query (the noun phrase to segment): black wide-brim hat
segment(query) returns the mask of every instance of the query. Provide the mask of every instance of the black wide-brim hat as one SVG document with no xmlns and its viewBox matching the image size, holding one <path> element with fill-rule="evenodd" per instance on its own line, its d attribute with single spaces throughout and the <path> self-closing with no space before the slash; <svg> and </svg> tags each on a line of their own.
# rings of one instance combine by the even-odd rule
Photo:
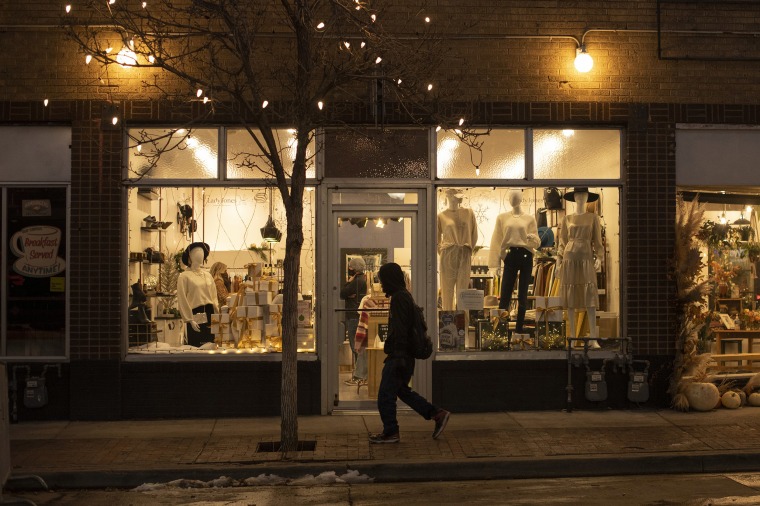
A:
<svg viewBox="0 0 760 506">
<path fill-rule="evenodd" d="M 206 261 L 208 256 L 210 252 L 210 248 L 208 244 L 204 242 L 194 242 L 187 246 L 185 250 L 182 254 L 181 261 L 182 259 L 183 264 L 189 267 L 189 254 L 192 249 L 199 247 L 203 249 L 204 253 L 204 262 Z"/>
<path fill-rule="evenodd" d="M 570 201 L 574 201 L 575 193 L 588 193 L 588 203 L 594 202 L 599 199 L 599 194 L 591 192 L 589 192 L 588 187 L 576 187 L 571 191 L 564 194 L 563 199 Z"/>
</svg>

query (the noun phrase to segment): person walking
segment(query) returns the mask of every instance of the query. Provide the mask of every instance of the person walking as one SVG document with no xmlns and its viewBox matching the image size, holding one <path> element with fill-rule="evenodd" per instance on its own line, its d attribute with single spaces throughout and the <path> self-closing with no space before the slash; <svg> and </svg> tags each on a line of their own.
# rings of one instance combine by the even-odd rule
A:
<svg viewBox="0 0 760 506">
<path fill-rule="evenodd" d="M 388 335 L 384 344 L 385 359 L 378 394 L 377 405 L 383 425 L 383 432 L 369 436 L 370 443 L 398 443 L 400 439 L 396 405 L 399 398 L 424 418 L 436 422 L 432 437 L 436 440 L 446 427 L 451 412 L 436 407 L 408 386 L 414 371 L 415 363 L 412 352 L 415 303 L 413 297 L 407 289 L 403 271 L 397 263 L 388 263 L 379 268 L 378 275 L 382 289 L 390 300 Z"/>
</svg>

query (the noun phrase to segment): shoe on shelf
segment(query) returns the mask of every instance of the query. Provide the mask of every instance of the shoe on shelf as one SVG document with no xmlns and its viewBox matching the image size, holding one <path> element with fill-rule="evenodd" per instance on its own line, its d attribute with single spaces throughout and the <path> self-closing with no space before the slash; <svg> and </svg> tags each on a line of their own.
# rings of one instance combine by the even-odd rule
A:
<svg viewBox="0 0 760 506">
<path fill-rule="evenodd" d="M 435 422 L 435 428 L 432 437 L 436 440 L 441 434 L 444 430 L 447 424 L 450 417 L 450 412 L 443 409 L 439 409 L 437 413 L 432 418 Z"/>
<path fill-rule="evenodd" d="M 374 444 L 391 443 L 397 443 L 401 440 L 398 432 L 389 435 L 384 433 L 372 434 L 369 437 L 369 442 Z"/>
<path fill-rule="evenodd" d="M 358 382 L 360 381 L 353 377 L 344 381 L 344 384 L 348 386 L 355 386 L 360 383 Z"/>
</svg>

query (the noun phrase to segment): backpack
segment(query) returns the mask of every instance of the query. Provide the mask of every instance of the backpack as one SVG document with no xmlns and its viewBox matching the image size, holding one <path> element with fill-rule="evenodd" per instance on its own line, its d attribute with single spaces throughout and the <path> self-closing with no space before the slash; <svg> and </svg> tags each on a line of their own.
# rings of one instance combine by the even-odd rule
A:
<svg viewBox="0 0 760 506">
<path fill-rule="evenodd" d="M 412 342 L 410 347 L 414 358 L 422 360 L 427 359 L 432 355 L 433 349 L 433 345 L 432 340 L 427 333 L 427 326 L 422 308 L 414 303 L 414 320 Z"/>
</svg>

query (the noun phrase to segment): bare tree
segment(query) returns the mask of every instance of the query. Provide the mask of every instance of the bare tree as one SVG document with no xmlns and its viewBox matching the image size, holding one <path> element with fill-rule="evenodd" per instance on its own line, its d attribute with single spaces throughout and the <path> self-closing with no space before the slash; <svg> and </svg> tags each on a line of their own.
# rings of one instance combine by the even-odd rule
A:
<svg viewBox="0 0 760 506">
<path fill-rule="evenodd" d="M 191 122 L 201 123 L 207 118 L 220 118 L 240 125 L 249 133 L 258 153 L 239 154 L 239 165 L 261 170 L 279 190 L 286 214 L 286 243 L 284 263 L 281 422 L 281 451 L 295 450 L 298 440 L 296 372 L 296 302 L 301 251 L 304 239 L 302 225 L 306 170 L 311 161 L 307 149 L 319 127 L 338 124 L 337 104 L 366 104 L 370 89 L 381 91 L 388 110 L 408 124 L 440 125 L 456 130 L 457 135 L 474 149 L 480 148 L 477 135 L 460 122 L 454 106 L 443 97 L 439 71 L 447 53 L 430 29 L 430 21 L 419 8 L 396 3 L 401 13 L 377 11 L 369 0 L 130 0 L 92 0 L 67 13 L 64 22 L 68 34 L 92 60 L 99 63 L 104 76 L 113 64 L 146 69 L 142 84 L 149 96 L 184 106 L 193 101 Z M 296 150 L 292 161 L 285 156 L 276 128 L 293 128 Z M 135 138 L 136 143 L 152 142 L 157 152 L 179 146 L 165 139 Z M 375 117 L 380 124 L 385 119 L 379 107 Z M 440 109 L 441 103 L 448 103 L 446 112 Z"/>
</svg>

